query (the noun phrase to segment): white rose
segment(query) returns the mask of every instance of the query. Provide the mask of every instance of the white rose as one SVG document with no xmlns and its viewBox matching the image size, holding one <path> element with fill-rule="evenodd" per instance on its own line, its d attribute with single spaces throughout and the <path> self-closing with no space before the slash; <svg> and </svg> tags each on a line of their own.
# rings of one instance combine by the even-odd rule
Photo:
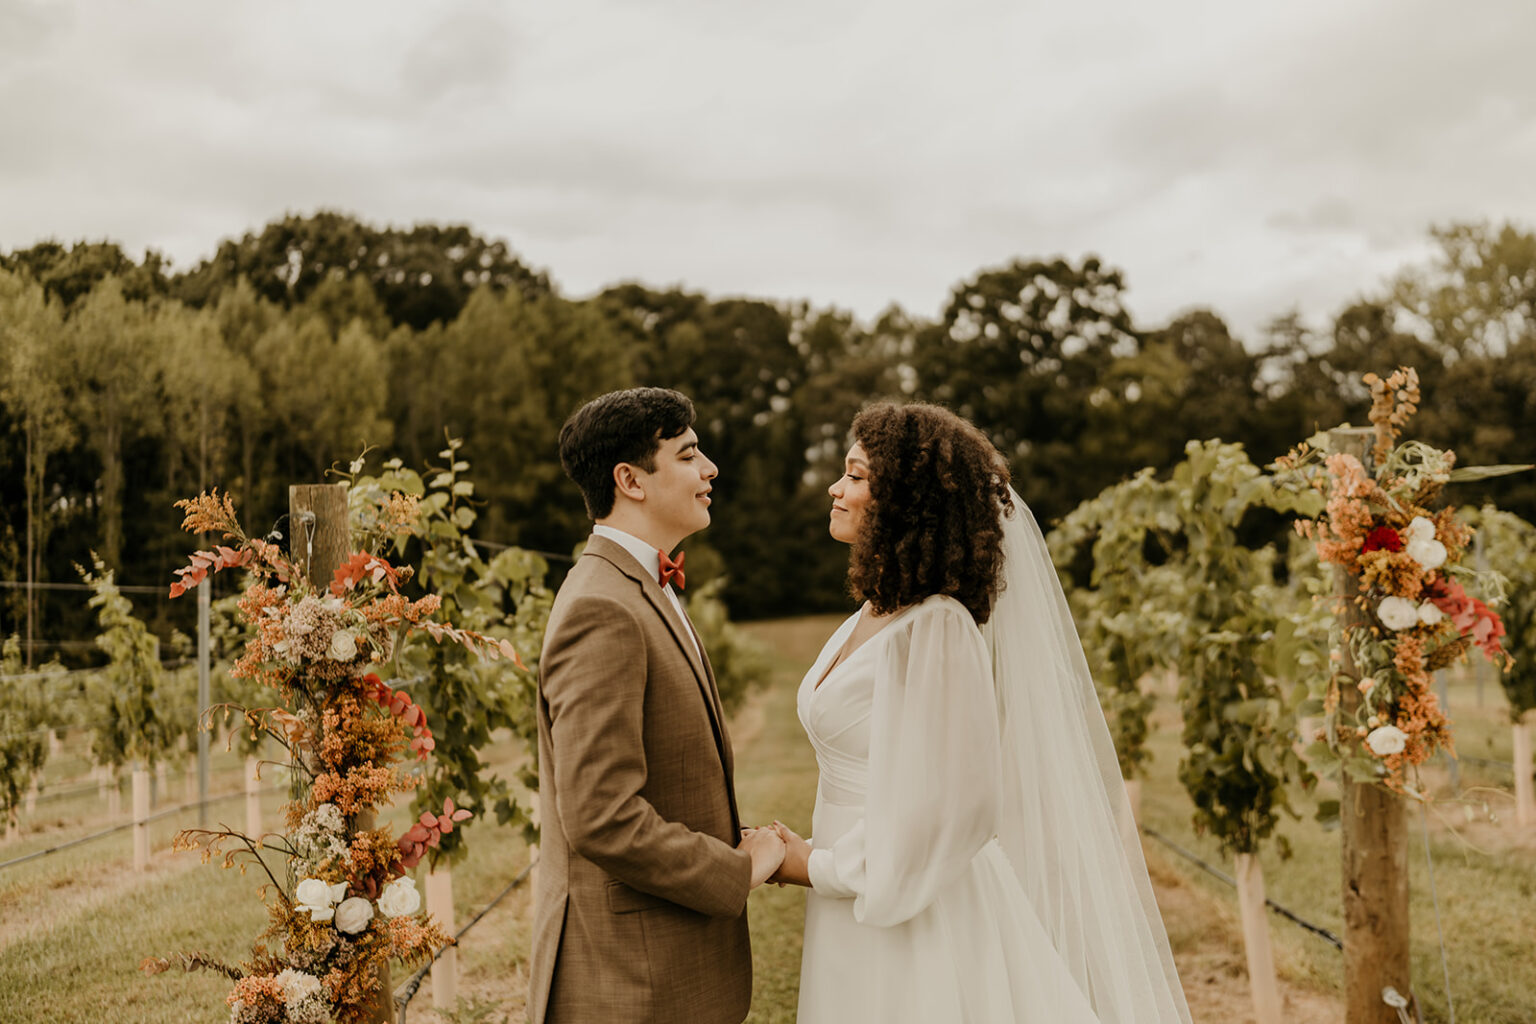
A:
<svg viewBox="0 0 1536 1024">
<path fill-rule="evenodd" d="M 332 921 L 335 915 L 335 908 L 330 906 L 323 907 L 306 907 L 311 913 L 311 921 L 315 923 L 324 923 Z"/>
<path fill-rule="evenodd" d="M 1427 626 L 1436 626 L 1442 621 L 1444 614 L 1440 608 L 1431 601 L 1425 601 L 1419 606 L 1418 613 L 1419 620 Z"/>
<path fill-rule="evenodd" d="M 328 655 L 332 660 L 341 661 L 348 661 L 355 657 L 357 653 L 356 641 L 354 636 L 349 630 L 337 630 L 333 635 L 329 649 Z"/>
<path fill-rule="evenodd" d="M 322 880 L 314 878 L 306 878 L 298 883 L 294 895 L 297 903 L 307 908 L 323 908 L 328 907 L 334 902 L 331 896 L 332 886 Z"/>
<path fill-rule="evenodd" d="M 1390 596 L 1383 599 L 1377 609 L 1378 617 L 1384 625 L 1395 631 L 1411 628 L 1419 623 L 1419 608 L 1412 601 L 1396 596 Z"/>
<path fill-rule="evenodd" d="M 402 877 L 385 886 L 378 900 L 378 908 L 385 916 L 393 918 L 414 914 L 421 906 L 421 894 L 416 890 L 414 880 L 409 877 Z"/>
<path fill-rule="evenodd" d="M 363 897 L 356 896 L 345 899 L 335 910 L 335 925 L 338 930 L 347 934 L 357 934 L 365 930 L 374 915 L 373 903 Z"/>
<path fill-rule="evenodd" d="M 1371 731 L 1366 738 L 1366 743 L 1373 752 L 1379 756 L 1385 756 L 1402 752 L 1406 746 L 1407 734 L 1395 726 L 1385 725 Z"/>
<path fill-rule="evenodd" d="M 289 968 L 278 973 L 274 979 L 283 989 L 285 1003 L 291 1005 L 299 1003 L 312 996 L 320 995 L 322 988 L 320 980 L 315 976 Z"/>
<path fill-rule="evenodd" d="M 1402 533 L 1410 540 L 1431 540 L 1435 538 L 1436 531 L 1433 521 L 1423 516 L 1419 516 L 1414 518 Z"/>
<path fill-rule="evenodd" d="M 1432 538 L 1426 539 L 1416 537 L 1408 542 L 1405 548 L 1407 554 L 1427 570 L 1435 570 L 1444 564 L 1447 558 L 1447 552 L 1445 546 L 1439 541 Z"/>
</svg>

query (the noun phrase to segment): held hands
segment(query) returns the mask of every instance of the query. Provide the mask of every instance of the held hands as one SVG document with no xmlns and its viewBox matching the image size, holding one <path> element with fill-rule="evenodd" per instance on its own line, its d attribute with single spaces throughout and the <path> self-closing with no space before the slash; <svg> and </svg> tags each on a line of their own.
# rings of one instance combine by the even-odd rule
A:
<svg viewBox="0 0 1536 1024">
<path fill-rule="evenodd" d="M 808 872 L 808 861 L 812 847 L 809 843 L 782 823 L 776 820 L 771 828 L 785 845 L 785 854 L 778 870 L 769 880 L 779 885 L 792 884 L 810 887 L 811 883 Z"/>
<path fill-rule="evenodd" d="M 773 876 L 783 862 L 785 854 L 785 843 L 773 827 L 759 828 L 743 828 L 741 841 L 738 848 L 748 853 L 751 859 L 751 887 L 756 888 Z"/>
</svg>

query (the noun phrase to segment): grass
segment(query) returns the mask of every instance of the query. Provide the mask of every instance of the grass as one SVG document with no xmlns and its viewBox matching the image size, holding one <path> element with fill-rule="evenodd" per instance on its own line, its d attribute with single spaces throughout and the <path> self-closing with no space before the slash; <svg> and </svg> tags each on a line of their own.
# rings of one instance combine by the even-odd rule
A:
<svg viewBox="0 0 1536 1024">
<path fill-rule="evenodd" d="M 203 867 L 191 856 L 162 856 L 145 876 L 131 872 L 131 841 L 127 832 L 0 872 L 0 1024 L 38 1021 L 152 1023 L 220 1019 L 226 982 L 208 975 L 143 977 L 135 970 L 142 957 L 193 948 L 238 961 L 265 920 L 255 895 L 261 876 Z M 1475 819 L 1469 823 L 1447 790 L 1430 819 L 1430 839 L 1458 1021 L 1467 1024 L 1536 1023 L 1536 961 L 1531 922 L 1536 907 L 1536 836 L 1516 837 L 1510 824 L 1483 821 L 1481 800 L 1507 818 L 1509 777 L 1496 769 L 1466 764 L 1462 771 Z M 836 620 L 815 618 L 753 624 L 747 628 L 775 651 L 775 677 L 733 722 L 740 804 L 747 823 L 764 823 L 776 817 L 807 831 L 816 782 L 814 757 L 796 718 L 793 690 Z M 1173 894 L 1164 915 L 1188 991 L 1222 988 L 1230 1010 L 1197 1012 L 1196 1021 L 1225 1024 L 1242 1020 L 1245 991 L 1232 890 L 1151 841 L 1147 856 L 1161 895 Z M 522 1021 L 530 913 L 527 887 L 515 893 L 469 932 L 459 950 L 461 981 L 457 1007 L 434 1013 L 429 983 L 409 1006 L 411 1024 L 460 1024 Z M 787 1024 L 795 1019 L 804 895 L 798 888 L 764 887 L 750 898 L 755 984 L 751 1024 Z M 1338 835 L 1309 820 L 1281 824 L 1296 853 L 1283 863 L 1269 847 L 1261 855 L 1270 897 L 1307 919 L 1341 933 Z M 1190 804 L 1173 776 L 1179 753 L 1179 720 L 1167 691 L 1160 691 L 1151 740 L 1154 760 L 1142 794 L 1145 822 L 1230 874 L 1230 860 L 1190 829 Z M 455 902 L 461 926 L 527 864 L 529 853 L 519 839 L 489 823 L 469 823 L 472 857 L 455 869 Z M 1270 918 L 1280 976 L 1291 992 L 1316 993 L 1325 1021 L 1342 981 L 1342 957 L 1331 945 L 1276 916 Z M 1414 976 L 1427 1021 L 1447 1021 L 1433 908 L 1427 884 L 1420 817 L 1413 816 L 1409 858 L 1412 876 Z M 1452 681 L 1451 702 L 1462 754 L 1507 762 L 1511 739 L 1498 687 L 1490 684 L 1479 708 L 1470 677 Z M 90 794 L 75 809 L 53 804 L 41 833 L 0 848 L 0 861 L 100 827 L 100 799 Z M 243 806 L 237 800 L 215 808 L 215 817 L 240 823 Z M 164 851 L 175 823 L 156 826 L 155 849 Z M 266 797 L 267 822 L 276 822 L 281 794 Z M 501 763 L 517 756 L 509 742 L 494 753 Z M 1297 793 L 1297 807 L 1308 814 L 1315 797 Z M 173 772 L 170 803 L 184 794 Z"/>
<path fill-rule="evenodd" d="M 1536 909 L 1536 835 L 1517 836 L 1508 822 L 1488 822 L 1485 806 L 1504 818 L 1510 817 L 1509 774 L 1465 762 L 1461 767 L 1464 800 L 1458 802 L 1443 768 L 1433 767 L 1425 774 L 1436 790 L 1437 803 L 1428 813 L 1409 807 L 1409 849 L 1412 973 L 1426 1021 L 1449 1021 L 1424 836 L 1426 816 L 1440 918 L 1444 931 L 1456 1019 L 1463 1024 L 1509 1024 L 1536 1021 L 1536 935 L 1531 925 Z M 1324 829 L 1309 817 L 1318 797 L 1296 790 L 1291 798 L 1304 820 L 1284 820 L 1277 830 L 1291 841 L 1293 857 L 1283 861 L 1272 842 L 1260 854 L 1268 898 L 1343 937 L 1340 833 Z M 1154 758 L 1143 796 L 1143 822 L 1230 874 L 1231 864 L 1214 842 L 1192 833 L 1190 800 L 1172 776 L 1179 757 L 1179 722 L 1166 692 L 1161 694 L 1150 741 Z M 1486 687 L 1481 707 L 1470 674 L 1453 677 L 1449 694 L 1459 750 L 1464 755 L 1508 762 L 1512 740 L 1502 693 L 1495 683 Z M 1272 914 L 1271 929 L 1281 973 L 1304 985 L 1336 993 L 1342 988 L 1342 955 L 1328 943 Z M 1216 898 L 1231 903 L 1233 890 L 1183 861 L 1178 870 Z M 1324 782 L 1321 792 L 1336 796 L 1336 787 Z"/>
</svg>

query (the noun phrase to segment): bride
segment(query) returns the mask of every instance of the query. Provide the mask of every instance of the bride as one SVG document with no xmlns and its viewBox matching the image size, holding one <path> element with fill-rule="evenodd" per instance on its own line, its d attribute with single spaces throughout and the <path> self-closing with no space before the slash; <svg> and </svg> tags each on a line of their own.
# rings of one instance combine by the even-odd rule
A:
<svg viewBox="0 0 1536 1024">
<path fill-rule="evenodd" d="M 832 487 L 831 534 L 852 546 L 849 584 L 864 605 L 833 634 L 800 686 L 797 710 L 818 757 L 820 776 L 809 841 L 776 822 L 788 852 L 776 880 L 808 886 L 798 1024 L 829 1022 L 1187 1022 L 1190 1018 L 1155 903 L 1115 757 L 1074 627 L 1038 527 L 1011 488 L 1006 463 L 978 429 L 939 406 L 877 404 L 855 418 L 844 475 Z"/>
</svg>

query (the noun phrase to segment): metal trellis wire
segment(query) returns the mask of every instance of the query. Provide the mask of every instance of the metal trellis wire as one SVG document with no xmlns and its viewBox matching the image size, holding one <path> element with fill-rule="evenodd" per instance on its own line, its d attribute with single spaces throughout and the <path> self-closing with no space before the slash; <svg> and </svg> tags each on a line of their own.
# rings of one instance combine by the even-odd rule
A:
<svg viewBox="0 0 1536 1024">
<path fill-rule="evenodd" d="M 1193 862 L 1207 872 L 1235 889 L 1237 884 L 1233 878 L 1189 851 L 1181 847 L 1151 827 L 1143 825 L 1140 829 L 1143 833 L 1160 842 L 1181 856 Z M 1331 931 L 1307 921 L 1292 911 L 1280 905 L 1271 899 L 1266 898 L 1266 906 L 1281 916 L 1325 940 L 1341 951 L 1343 947 L 1342 940 Z"/>
<path fill-rule="evenodd" d="M 397 1024 L 406 1024 L 407 1007 L 432 966 L 448 947 L 444 946 L 436 951 L 431 959 L 414 973 L 410 978 L 395 991 L 393 1001 L 397 1016 Z M 453 936 L 454 944 L 490 911 L 528 878 L 537 861 L 532 859 L 529 864 L 495 897 Z"/>
</svg>

